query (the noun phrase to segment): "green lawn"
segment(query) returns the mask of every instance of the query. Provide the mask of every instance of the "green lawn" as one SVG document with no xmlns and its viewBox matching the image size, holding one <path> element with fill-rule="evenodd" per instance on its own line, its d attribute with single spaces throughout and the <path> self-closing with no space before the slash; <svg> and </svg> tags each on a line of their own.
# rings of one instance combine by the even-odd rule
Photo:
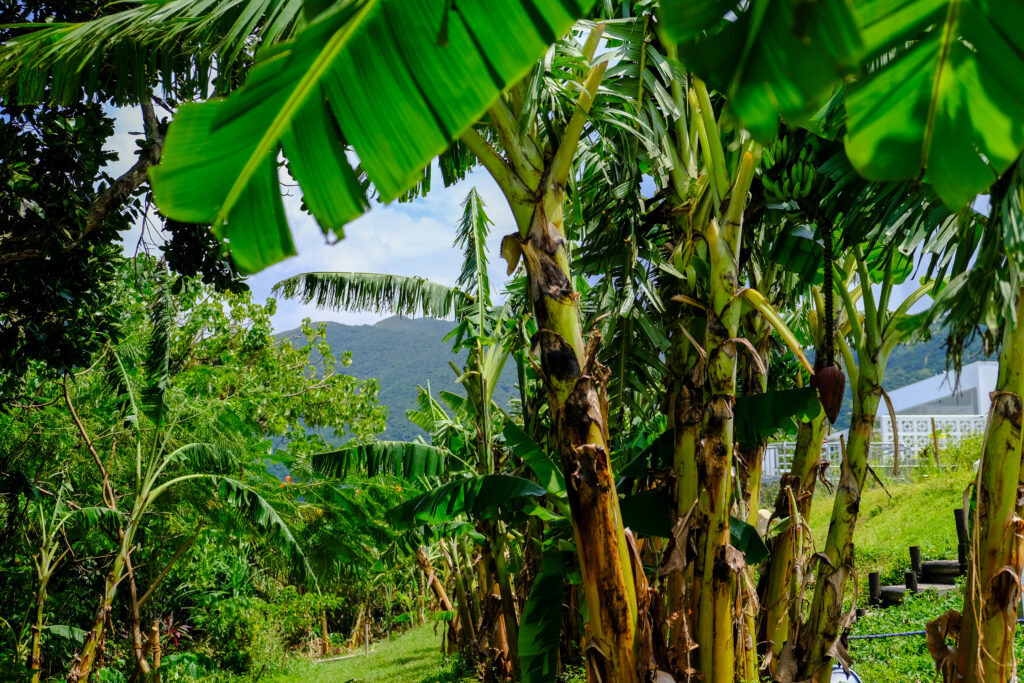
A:
<svg viewBox="0 0 1024 683">
<path fill-rule="evenodd" d="M 293 659 L 286 671 L 262 680 L 277 683 L 300 681 L 304 683 L 351 683 L 367 681 L 379 681 L 391 683 L 455 683 L 462 680 L 458 660 L 441 655 L 441 627 L 435 636 L 433 624 L 428 624 L 374 644 L 371 654 L 319 664 Z"/>
<path fill-rule="evenodd" d="M 863 494 L 854 539 L 857 569 L 862 587 L 866 592 L 868 571 L 881 571 L 883 583 L 903 583 L 903 572 L 909 569 L 909 545 L 921 546 L 923 559 L 957 559 L 957 542 L 953 514 L 955 508 L 963 507 L 963 492 L 973 477 L 971 470 L 955 470 L 921 475 L 911 483 L 885 483 L 893 499 L 869 476 L 867 491 Z M 824 547 L 834 500 L 819 482 L 809 520 L 817 549 Z"/>
</svg>

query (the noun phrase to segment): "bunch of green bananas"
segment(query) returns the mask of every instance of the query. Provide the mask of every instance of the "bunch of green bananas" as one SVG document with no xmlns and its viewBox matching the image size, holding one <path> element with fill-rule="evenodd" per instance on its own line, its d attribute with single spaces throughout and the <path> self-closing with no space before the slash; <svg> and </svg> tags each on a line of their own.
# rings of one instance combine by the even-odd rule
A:
<svg viewBox="0 0 1024 683">
<path fill-rule="evenodd" d="M 766 201 L 772 204 L 780 204 L 792 201 L 799 201 L 811 195 L 815 188 L 820 186 L 822 179 L 816 169 L 814 161 L 816 146 L 813 138 L 806 140 L 801 144 L 787 135 L 775 140 L 768 148 L 762 159 L 762 169 L 761 180 Z"/>
</svg>

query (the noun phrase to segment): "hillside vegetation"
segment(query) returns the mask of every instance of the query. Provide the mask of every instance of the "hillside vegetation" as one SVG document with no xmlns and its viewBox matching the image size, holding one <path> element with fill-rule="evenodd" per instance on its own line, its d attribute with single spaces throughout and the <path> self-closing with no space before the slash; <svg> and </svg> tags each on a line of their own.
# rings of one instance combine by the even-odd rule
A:
<svg viewBox="0 0 1024 683">
<path fill-rule="evenodd" d="M 405 411 L 415 406 L 418 386 L 429 386 L 435 395 L 442 390 L 464 394 L 449 363 L 461 368 L 466 354 L 454 355 L 444 337 L 455 327 L 454 322 L 427 318 L 411 319 L 394 315 L 373 325 L 348 325 L 326 322 L 327 341 L 338 356 L 347 351 L 352 352 L 352 364 L 345 371 L 360 379 L 377 379 L 380 385 L 379 402 L 388 408 L 387 428 L 380 438 L 391 440 L 410 440 L 425 433 L 406 419 Z M 515 365 L 510 362 L 506 366 L 495 392 L 495 401 L 504 407 L 515 390 Z M 290 338 L 299 335 L 298 329 L 279 333 L 279 337 Z"/>
<path fill-rule="evenodd" d="M 886 472 L 878 473 L 885 483 L 885 490 L 869 476 L 860 504 L 860 513 L 854 536 L 856 564 L 861 592 L 866 595 L 868 572 L 880 571 L 883 584 L 903 583 L 903 571 L 909 569 L 909 546 L 920 545 L 923 559 L 955 559 L 958 553 L 953 509 L 964 507 L 964 492 L 974 479 L 973 463 L 980 457 L 981 435 L 967 438 L 942 452 L 945 468 L 922 468 L 912 474 L 912 481 L 889 481 Z M 824 544 L 834 500 L 819 483 L 809 519 L 816 545 L 820 549 Z M 830 478 L 835 479 L 835 473 L 830 471 Z"/>
</svg>

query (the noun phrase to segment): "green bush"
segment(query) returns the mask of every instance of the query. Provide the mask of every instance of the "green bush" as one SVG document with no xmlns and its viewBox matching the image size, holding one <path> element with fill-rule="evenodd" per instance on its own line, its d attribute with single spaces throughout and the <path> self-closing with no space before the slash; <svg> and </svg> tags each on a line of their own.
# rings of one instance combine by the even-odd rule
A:
<svg viewBox="0 0 1024 683">
<path fill-rule="evenodd" d="M 236 597 L 223 600 L 204 615 L 196 615 L 196 626 L 207 639 L 215 653 L 213 661 L 218 667 L 238 673 L 258 671 L 267 666 L 279 664 L 285 651 L 307 640 L 315 635 L 319 626 L 318 616 L 326 609 L 337 609 L 340 601 L 338 597 L 311 593 L 300 594 L 294 586 L 284 586 L 272 601 L 256 598 Z"/>
<path fill-rule="evenodd" d="M 162 659 L 160 668 L 161 680 L 166 683 L 190 682 L 207 676 L 216 672 L 216 665 L 213 659 L 204 654 L 192 652 L 175 652 Z"/>
<path fill-rule="evenodd" d="M 284 649 L 284 643 L 268 613 L 267 604 L 261 600 L 242 597 L 225 599 L 205 616 L 196 616 L 196 625 L 207 638 L 214 653 L 213 658 L 218 667 L 239 673 L 257 670 L 275 661 L 280 662 Z"/>
</svg>

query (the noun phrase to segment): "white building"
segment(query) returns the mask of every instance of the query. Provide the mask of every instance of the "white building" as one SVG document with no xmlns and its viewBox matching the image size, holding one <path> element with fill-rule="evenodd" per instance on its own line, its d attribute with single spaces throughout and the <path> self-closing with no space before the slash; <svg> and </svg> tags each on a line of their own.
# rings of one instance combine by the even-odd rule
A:
<svg viewBox="0 0 1024 683">
<path fill-rule="evenodd" d="M 990 406 L 990 393 L 995 390 L 998 374 L 998 363 L 991 361 L 978 361 L 962 367 L 958 387 L 954 372 L 944 373 L 888 392 L 896 415 L 970 415 L 974 416 L 987 414 Z"/>
<path fill-rule="evenodd" d="M 995 388 L 998 376 L 998 362 L 978 361 L 963 367 L 958 382 L 954 372 L 943 373 L 888 392 L 896 417 L 900 463 L 912 467 L 927 449 L 933 449 L 934 440 L 938 440 L 940 449 L 968 435 L 984 429 L 990 405 L 990 394 Z M 873 466 L 882 467 L 891 465 L 896 452 L 891 417 L 884 400 L 877 411 L 871 458 Z M 789 469 L 795 449 L 795 442 L 770 443 L 765 453 L 763 472 L 767 478 L 777 477 Z M 822 453 L 823 458 L 834 463 L 840 459 L 839 440 L 847 431 L 831 433 L 826 439 Z"/>
</svg>

